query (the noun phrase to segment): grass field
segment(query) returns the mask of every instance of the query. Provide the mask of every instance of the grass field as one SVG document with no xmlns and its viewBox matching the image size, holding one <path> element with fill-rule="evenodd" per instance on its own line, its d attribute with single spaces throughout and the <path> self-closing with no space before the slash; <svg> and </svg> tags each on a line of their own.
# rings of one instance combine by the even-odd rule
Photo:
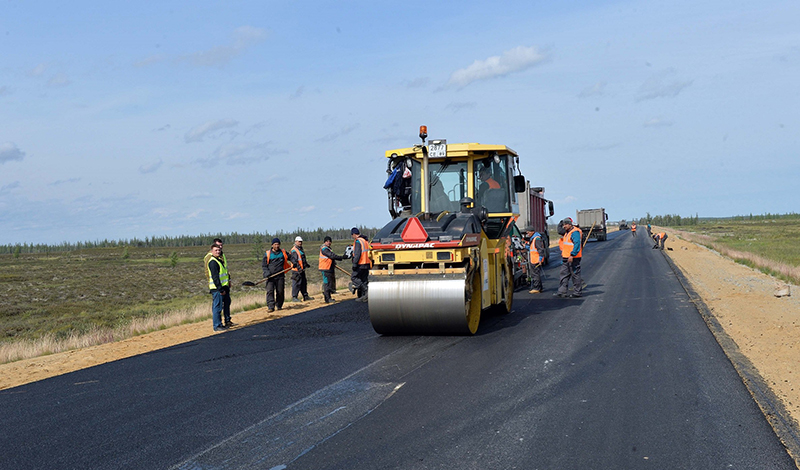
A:
<svg viewBox="0 0 800 470">
<path fill-rule="evenodd" d="M 796 283 L 800 283 L 800 217 L 775 219 L 701 222 L 696 225 L 680 226 L 671 229 L 692 233 L 688 238 L 692 241 L 706 245 L 739 262 L 764 271 L 779 278 Z"/>
<path fill-rule="evenodd" d="M 202 258 L 208 251 L 208 247 L 152 248 L 127 247 L 127 260 L 124 248 L 97 248 L 61 253 L 38 254 L 0 255 L 0 290 L 3 294 L 4 304 L 0 314 L 0 344 L 22 340 L 36 340 L 44 337 L 63 338 L 81 334 L 124 327 L 134 321 L 184 309 L 207 305 L 210 318 L 210 301 Z M 261 263 L 263 245 L 227 245 L 224 250 L 232 277 L 232 296 L 265 291 L 262 285 L 255 288 L 241 287 L 243 281 L 257 281 L 262 278 Z M 316 269 L 321 242 L 307 242 L 305 247 L 308 260 L 312 267 L 307 273 L 310 286 L 321 282 L 321 275 Z M 340 255 L 350 241 L 336 241 L 332 247 Z M 290 280 L 287 272 L 286 296 L 290 297 Z M 350 268 L 350 260 L 339 263 L 346 269 Z M 292 243 L 283 243 L 283 249 L 289 250 Z M 339 271 L 336 276 L 340 279 L 345 275 Z"/>
</svg>

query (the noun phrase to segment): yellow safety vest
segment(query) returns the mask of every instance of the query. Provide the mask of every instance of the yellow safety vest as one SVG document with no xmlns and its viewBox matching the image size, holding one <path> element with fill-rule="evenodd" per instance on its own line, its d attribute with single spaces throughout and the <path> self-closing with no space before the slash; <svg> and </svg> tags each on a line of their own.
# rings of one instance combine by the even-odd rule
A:
<svg viewBox="0 0 800 470">
<path fill-rule="evenodd" d="M 229 285 L 229 276 L 227 268 L 224 263 L 219 260 L 219 259 L 212 256 L 211 259 L 219 264 L 220 268 L 219 277 L 220 282 L 222 287 Z M 209 282 L 209 289 L 213 290 L 217 289 L 212 277 L 210 269 L 207 264 L 206 266 L 207 274 Z"/>
</svg>

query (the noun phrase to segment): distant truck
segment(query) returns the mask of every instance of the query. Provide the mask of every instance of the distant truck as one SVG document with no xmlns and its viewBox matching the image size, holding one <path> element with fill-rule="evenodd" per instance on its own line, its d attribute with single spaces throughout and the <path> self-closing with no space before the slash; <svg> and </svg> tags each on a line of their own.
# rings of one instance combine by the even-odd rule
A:
<svg viewBox="0 0 800 470">
<path fill-rule="evenodd" d="M 624 230 L 628 230 L 630 228 L 626 220 L 624 219 L 623 219 L 619 221 L 619 229 L 620 231 Z"/>
<path fill-rule="evenodd" d="M 607 226 L 606 222 L 608 218 L 604 208 L 598 208 L 598 209 L 576 210 L 576 221 L 583 234 L 583 242 L 588 238 L 594 238 L 599 241 L 603 241 L 607 240 Z"/>
</svg>

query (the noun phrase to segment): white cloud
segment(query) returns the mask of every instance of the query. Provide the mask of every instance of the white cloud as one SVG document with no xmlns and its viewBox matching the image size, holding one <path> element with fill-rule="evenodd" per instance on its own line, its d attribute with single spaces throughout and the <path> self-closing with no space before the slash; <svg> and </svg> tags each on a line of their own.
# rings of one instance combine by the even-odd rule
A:
<svg viewBox="0 0 800 470">
<path fill-rule="evenodd" d="M 307 213 L 313 211 L 315 208 L 314 204 L 309 206 L 304 206 L 298 209 L 298 212 L 303 213 Z"/>
<path fill-rule="evenodd" d="M 430 80 L 428 77 L 419 77 L 412 80 L 404 80 L 402 83 L 403 86 L 411 89 L 418 88 L 423 88 L 427 86 Z"/>
<path fill-rule="evenodd" d="M 675 97 L 684 89 L 692 84 L 694 80 L 680 80 L 674 77 L 678 74 L 674 69 L 668 69 L 655 74 L 643 83 L 636 98 L 636 102 L 664 97 Z"/>
<path fill-rule="evenodd" d="M 39 64 L 27 73 L 28 76 L 33 77 L 38 77 L 44 74 L 48 68 L 48 65 L 44 63 L 40 63 L 42 64 Z"/>
<path fill-rule="evenodd" d="M 226 65 L 234 58 L 238 56 L 250 47 L 260 42 L 266 38 L 267 34 L 266 30 L 249 26 L 243 26 L 236 29 L 233 34 L 233 44 L 216 46 L 210 49 L 189 54 L 177 57 L 175 61 L 179 63 L 184 62 L 194 66 L 203 67 L 220 67 Z"/>
<path fill-rule="evenodd" d="M 57 73 L 48 80 L 47 85 L 51 87 L 62 87 L 67 86 L 72 83 L 67 76 L 63 73 Z"/>
<path fill-rule="evenodd" d="M 143 67 L 161 62 L 165 61 L 168 57 L 158 54 L 160 55 L 153 55 L 146 58 L 133 63 L 134 67 Z"/>
<path fill-rule="evenodd" d="M 325 143 L 335 141 L 340 137 L 348 134 L 359 128 L 361 126 L 358 124 L 355 124 L 344 127 L 340 131 L 328 134 L 315 140 L 315 142 L 321 143 Z"/>
<path fill-rule="evenodd" d="M 447 86 L 462 88 L 476 81 L 502 77 L 509 74 L 523 71 L 545 61 L 549 57 L 534 46 L 530 47 L 520 46 L 506 51 L 500 56 L 493 56 L 481 61 L 477 60 L 466 68 L 455 71 L 448 81 Z"/>
<path fill-rule="evenodd" d="M 644 122 L 643 127 L 668 127 L 674 125 L 673 121 L 664 119 L 659 117 L 655 117 Z"/>
<path fill-rule="evenodd" d="M 0 145 L 0 164 L 2 164 L 10 161 L 19 160 L 19 161 L 23 160 L 26 154 L 17 147 L 15 143 L 7 142 Z"/>
<path fill-rule="evenodd" d="M 477 106 L 477 102 L 455 102 L 449 104 L 445 106 L 445 109 L 451 110 L 455 113 L 467 109 L 472 109 Z"/>
<path fill-rule="evenodd" d="M 590 87 L 588 87 L 581 91 L 578 96 L 579 97 L 583 98 L 595 96 L 601 96 L 605 94 L 606 82 L 600 81 Z"/>
<path fill-rule="evenodd" d="M 356 206 L 352 208 L 349 210 L 352 212 L 363 210 L 365 208 L 362 206 Z"/>
<path fill-rule="evenodd" d="M 0 193 L 7 192 L 11 190 L 16 189 L 20 187 L 20 183 L 19 181 L 15 181 L 13 182 L 8 184 L 1 187 L 0 188 Z"/>
<path fill-rule="evenodd" d="M 76 183 L 81 181 L 81 178 L 72 178 L 60 180 L 57 180 L 51 183 L 48 184 L 51 186 L 58 186 L 63 184 L 72 183 Z"/>
<path fill-rule="evenodd" d="M 144 165 L 139 167 L 138 171 L 142 174 L 145 174 L 152 173 L 158 170 L 163 164 L 163 160 L 159 159 L 158 161 L 149 165 Z"/>
<path fill-rule="evenodd" d="M 185 134 L 184 139 L 186 143 L 197 142 L 201 142 L 205 138 L 214 133 L 220 130 L 234 127 L 238 125 L 238 121 L 231 119 L 222 119 L 224 120 L 210 121 L 195 127 Z"/>
<path fill-rule="evenodd" d="M 265 160 L 274 154 L 285 153 L 280 151 L 272 150 L 268 148 L 270 142 L 261 143 L 251 142 L 243 142 L 239 143 L 230 143 L 219 146 L 213 153 L 210 158 L 196 160 L 207 166 L 213 166 L 218 163 L 223 162 L 229 165 L 243 165 Z"/>
</svg>

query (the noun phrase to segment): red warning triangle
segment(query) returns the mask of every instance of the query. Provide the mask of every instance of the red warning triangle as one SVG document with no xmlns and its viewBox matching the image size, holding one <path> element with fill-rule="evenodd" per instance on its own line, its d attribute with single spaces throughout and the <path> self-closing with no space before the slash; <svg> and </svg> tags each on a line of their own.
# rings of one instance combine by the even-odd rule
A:
<svg viewBox="0 0 800 470">
<path fill-rule="evenodd" d="M 401 234 L 403 241 L 407 243 L 420 243 L 428 241 L 428 234 L 417 217 L 410 217 L 408 220 Z"/>
</svg>

